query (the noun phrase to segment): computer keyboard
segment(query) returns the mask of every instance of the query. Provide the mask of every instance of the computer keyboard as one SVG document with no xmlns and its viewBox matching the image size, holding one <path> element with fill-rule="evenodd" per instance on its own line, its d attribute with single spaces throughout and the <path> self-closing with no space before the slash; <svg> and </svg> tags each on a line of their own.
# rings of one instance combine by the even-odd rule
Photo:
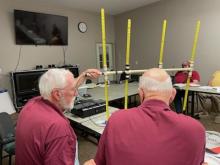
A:
<svg viewBox="0 0 220 165">
<path fill-rule="evenodd" d="M 86 100 L 79 100 L 75 102 L 74 107 L 71 111 L 71 113 L 72 113 L 78 116 L 83 118 L 86 117 L 94 115 L 105 111 L 105 107 L 106 105 L 104 100 L 99 99 L 99 100 L 88 99 Z"/>
</svg>

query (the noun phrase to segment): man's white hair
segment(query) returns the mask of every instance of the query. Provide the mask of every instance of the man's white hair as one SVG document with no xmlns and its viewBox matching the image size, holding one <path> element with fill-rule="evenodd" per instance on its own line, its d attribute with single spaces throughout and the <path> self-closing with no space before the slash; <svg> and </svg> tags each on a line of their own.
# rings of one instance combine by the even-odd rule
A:
<svg viewBox="0 0 220 165">
<path fill-rule="evenodd" d="M 149 77 L 144 76 L 140 76 L 139 81 L 139 88 L 141 88 L 147 90 L 153 91 L 157 91 L 160 92 L 158 91 L 164 92 L 162 91 L 172 90 L 173 86 L 172 88 L 172 82 L 170 76 L 169 78 L 169 75 L 167 79 L 163 81 L 159 81 Z"/>
<path fill-rule="evenodd" d="M 55 69 L 50 69 L 41 76 L 39 82 L 39 87 L 40 93 L 43 98 L 48 100 L 50 99 L 52 90 L 57 88 L 60 89 L 64 88 L 66 85 L 67 74 L 72 74 L 69 70 L 63 69 L 53 68 Z"/>
</svg>

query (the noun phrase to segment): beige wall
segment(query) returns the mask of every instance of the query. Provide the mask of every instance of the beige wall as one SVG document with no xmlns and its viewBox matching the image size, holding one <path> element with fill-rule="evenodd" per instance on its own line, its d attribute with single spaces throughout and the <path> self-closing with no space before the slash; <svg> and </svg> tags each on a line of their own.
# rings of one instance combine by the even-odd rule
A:
<svg viewBox="0 0 220 165">
<path fill-rule="evenodd" d="M 0 43 L 0 67 L 3 71 L 3 76 L 0 80 L 0 88 L 5 88 L 10 90 L 11 86 L 9 77 L 9 73 L 15 69 L 18 59 L 20 46 L 15 44 L 15 39 L 13 13 L 13 9 L 21 9 L 31 11 L 40 12 L 59 15 L 68 16 L 68 39 L 69 43 L 67 48 L 66 57 L 66 64 L 79 64 L 81 70 L 88 68 L 92 68 L 96 67 L 96 43 L 101 42 L 100 21 L 100 17 L 99 13 L 93 13 L 75 10 L 66 9 L 48 5 L 36 3 L 37 4 L 29 3 L 21 3 L 22 0 L 0 0 L 0 32 L 1 36 Z M 22 70 L 33 69 L 36 65 L 40 64 L 44 66 L 50 64 L 63 65 L 63 46 L 22 46 L 21 51 L 21 58 L 17 70 Z M 114 43 L 115 39 L 114 34 L 114 18 L 110 16 L 106 18 L 107 42 Z M 87 32 L 83 34 L 79 32 L 77 26 L 80 21 L 83 21 L 87 23 L 88 28 Z"/>
<path fill-rule="evenodd" d="M 199 36 L 197 51 L 197 57 L 195 63 L 195 69 L 199 71 L 201 75 L 202 84 L 206 84 L 214 71 L 220 69 L 219 59 L 220 53 L 220 12 L 219 8 L 220 4 L 220 0 L 165 0 L 119 15 L 115 16 L 116 51 L 117 65 L 118 69 L 124 67 L 125 59 L 124 60 L 126 37 L 126 28 L 127 18 L 132 18 L 132 29 L 131 52 L 131 68 L 142 68 L 157 67 L 159 58 L 162 23 L 163 19 L 167 19 L 168 23 L 166 40 L 164 54 L 164 67 L 179 67 L 182 61 L 189 58 L 191 54 L 195 29 L 196 23 L 197 20 L 201 20 L 201 30 Z"/>
<path fill-rule="evenodd" d="M 161 36 L 162 22 L 164 18 L 168 20 L 167 32 L 164 55 L 164 67 L 178 67 L 184 59 L 188 59 L 191 53 L 196 22 L 199 18 L 201 21 L 201 30 L 199 35 L 199 39 L 195 67 L 201 74 L 203 84 L 206 84 L 212 72 L 219 69 L 218 55 L 220 54 L 220 48 L 219 43 L 220 35 L 219 31 L 220 27 L 220 12 L 219 8 L 220 4 L 220 0 L 165 0 L 129 12 L 118 15 L 114 17 L 109 16 L 107 19 L 107 42 L 115 43 L 116 55 L 116 63 L 117 69 L 124 68 L 125 58 L 124 59 L 126 40 L 126 30 L 127 18 L 132 18 L 131 59 L 131 67 L 137 69 L 156 67 L 159 59 L 160 42 Z M 69 20 L 68 30 L 69 44 L 67 48 L 66 61 L 70 64 L 79 64 L 82 71 L 87 68 L 96 67 L 96 50 L 95 43 L 101 42 L 100 23 L 100 18 L 99 13 L 93 13 L 76 10 L 72 10 L 38 3 L 20 3 L 26 0 L 0 0 L 0 15 L 1 25 L 0 32 L 1 36 L 0 43 L 0 67 L 3 71 L 3 76 L 0 80 L 0 87 L 10 89 L 10 81 L 8 73 L 14 70 L 18 60 L 20 45 L 15 45 L 13 15 L 13 8 L 53 14 L 68 16 Z M 41 64 L 45 66 L 52 64 L 62 65 L 63 61 L 63 48 L 60 46 L 22 46 L 21 51 L 21 57 L 18 70 L 30 69 L 34 68 L 36 64 Z M 80 33 L 77 28 L 77 24 L 81 21 L 87 22 L 88 30 L 85 34 Z"/>
</svg>

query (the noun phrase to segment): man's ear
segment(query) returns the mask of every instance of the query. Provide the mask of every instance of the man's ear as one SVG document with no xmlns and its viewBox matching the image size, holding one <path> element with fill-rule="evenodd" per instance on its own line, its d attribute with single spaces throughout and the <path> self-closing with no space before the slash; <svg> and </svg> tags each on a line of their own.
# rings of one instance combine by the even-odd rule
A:
<svg viewBox="0 0 220 165">
<path fill-rule="evenodd" d="M 143 102 L 144 98 L 144 92 L 142 88 L 139 88 L 138 91 L 139 96 L 141 104 Z"/>
<path fill-rule="evenodd" d="M 51 95 L 51 96 L 54 100 L 59 101 L 61 96 L 61 92 L 58 90 L 52 90 Z"/>
<path fill-rule="evenodd" d="M 176 89 L 174 88 L 173 87 L 172 92 L 169 103 L 171 104 L 173 101 L 176 95 Z"/>
</svg>

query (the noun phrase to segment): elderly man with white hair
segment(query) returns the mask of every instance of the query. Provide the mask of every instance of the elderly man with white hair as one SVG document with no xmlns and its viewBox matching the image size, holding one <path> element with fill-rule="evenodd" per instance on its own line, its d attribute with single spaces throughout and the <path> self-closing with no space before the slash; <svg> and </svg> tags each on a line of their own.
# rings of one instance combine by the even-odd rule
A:
<svg viewBox="0 0 220 165">
<path fill-rule="evenodd" d="M 86 77 L 91 78 L 96 78 L 102 73 L 95 69 L 89 69 L 83 72 L 76 80 L 70 71 L 63 69 L 51 69 L 44 73 L 41 77 L 39 81 L 39 87 L 41 96 L 32 99 L 24 106 L 19 115 L 16 128 L 16 164 L 19 165 L 50 165 L 60 164 L 67 165 L 73 165 L 78 163 L 77 159 L 77 139 L 73 129 L 72 129 L 68 120 L 63 113 L 66 110 L 72 109 L 74 104 L 74 100 L 78 93 L 76 88 L 85 81 Z"/>
<path fill-rule="evenodd" d="M 141 104 L 140 106 L 126 110 L 121 110 L 113 114 L 108 121 L 104 131 L 99 142 L 98 148 L 95 160 L 91 160 L 85 163 L 87 164 L 108 165 L 200 165 L 204 162 L 205 144 L 205 129 L 199 122 L 190 117 L 180 114 L 175 113 L 170 109 L 169 104 L 173 101 L 176 92 L 172 85 L 170 76 L 163 70 L 156 68 L 147 70 L 140 78 L 139 87 L 139 93 Z"/>
</svg>

